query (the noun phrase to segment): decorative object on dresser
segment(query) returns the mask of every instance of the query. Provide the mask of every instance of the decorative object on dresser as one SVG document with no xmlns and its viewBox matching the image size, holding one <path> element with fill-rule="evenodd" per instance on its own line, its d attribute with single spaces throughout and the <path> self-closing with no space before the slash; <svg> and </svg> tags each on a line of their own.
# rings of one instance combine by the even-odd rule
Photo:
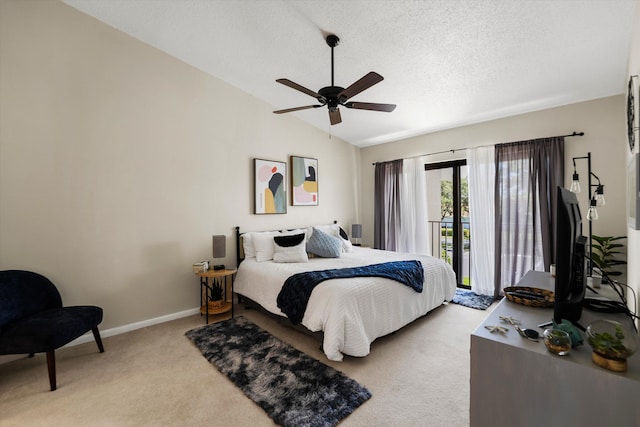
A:
<svg viewBox="0 0 640 427">
<path fill-rule="evenodd" d="M 638 346 L 638 340 L 637 333 L 628 329 L 619 322 L 611 320 L 599 319 L 589 324 L 586 331 L 589 344 L 593 349 L 592 358 L 593 362 L 597 365 L 610 370 L 618 372 L 626 372 L 627 368 L 627 359 L 634 354 Z"/>
<path fill-rule="evenodd" d="M 254 214 L 286 214 L 287 210 L 287 206 L 286 187 L 287 183 L 286 174 L 286 163 L 283 162 L 259 159 L 254 159 Z"/>
<path fill-rule="evenodd" d="M 364 387 L 340 372 L 303 353 L 270 334 L 242 316 L 236 318 L 190 330 L 185 334 L 202 353 L 204 357 L 266 412 L 276 424 L 284 426 L 334 426 L 371 397 L 371 393 Z"/>
<path fill-rule="evenodd" d="M 545 329 L 543 336 L 544 343 L 548 350 L 550 352 L 561 356 L 569 354 L 572 347 L 570 335 L 565 331 L 558 329 L 551 328 L 549 329 Z"/>
<path fill-rule="evenodd" d="M 318 160 L 313 158 L 308 158 L 295 156 L 291 156 L 291 166 L 292 206 L 318 206 Z"/>
<path fill-rule="evenodd" d="M 533 307 L 553 307 L 555 300 L 554 292 L 542 289 L 530 287 L 517 286 L 515 287 L 507 287 L 502 290 L 507 300 L 515 303 Z"/>
</svg>

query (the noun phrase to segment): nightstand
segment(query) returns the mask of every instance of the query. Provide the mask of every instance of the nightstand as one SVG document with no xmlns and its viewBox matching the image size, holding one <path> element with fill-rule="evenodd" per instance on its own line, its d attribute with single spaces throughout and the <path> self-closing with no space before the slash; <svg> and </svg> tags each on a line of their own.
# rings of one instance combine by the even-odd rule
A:
<svg viewBox="0 0 640 427">
<path fill-rule="evenodd" d="M 201 298 L 200 311 L 201 315 L 205 313 L 205 320 L 208 325 L 209 322 L 209 315 L 219 315 L 231 311 L 231 319 L 234 315 L 233 294 L 233 285 L 237 269 L 225 269 L 223 270 L 210 270 L 196 273 L 200 280 L 200 294 Z M 222 287 L 222 298 L 221 302 L 212 300 L 212 293 L 216 287 Z M 230 299 L 228 292 L 230 288 Z"/>
</svg>

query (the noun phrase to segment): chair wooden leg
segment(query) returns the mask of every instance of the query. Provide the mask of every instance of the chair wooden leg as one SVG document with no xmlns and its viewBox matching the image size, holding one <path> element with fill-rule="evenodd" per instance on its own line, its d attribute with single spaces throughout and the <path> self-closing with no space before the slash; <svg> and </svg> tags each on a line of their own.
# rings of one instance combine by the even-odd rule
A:
<svg viewBox="0 0 640 427">
<path fill-rule="evenodd" d="M 104 348 L 103 345 L 99 332 L 97 325 L 96 327 L 92 328 L 92 333 L 93 331 L 94 338 L 101 353 L 104 352 Z"/>
<path fill-rule="evenodd" d="M 54 350 L 46 352 L 48 369 L 50 385 L 51 391 L 55 391 L 57 387 L 56 386 L 56 374 L 55 359 Z"/>
</svg>

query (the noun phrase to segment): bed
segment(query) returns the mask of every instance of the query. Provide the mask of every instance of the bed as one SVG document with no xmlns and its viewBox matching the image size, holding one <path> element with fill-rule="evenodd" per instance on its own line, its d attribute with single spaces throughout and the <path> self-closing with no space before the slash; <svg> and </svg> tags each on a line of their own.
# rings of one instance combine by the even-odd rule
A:
<svg viewBox="0 0 640 427">
<path fill-rule="evenodd" d="M 314 288 L 310 296 L 300 324 L 312 332 L 322 332 L 322 348 L 329 360 L 342 361 L 344 355 L 363 357 L 370 353 L 370 344 L 377 338 L 392 333 L 453 298 L 456 287 L 455 274 L 449 265 L 441 260 L 433 257 L 363 248 L 351 245 L 343 234 L 343 250 L 337 258 L 309 257 L 306 262 L 275 262 L 254 249 L 260 247 L 259 240 L 264 248 L 277 236 L 306 232 L 304 244 L 309 245 L 310 237 L 320 226 L 297 230 L 243 233 L 237 228 L 237 251 L 239 264 L 234 286 L 236 293 L 253 301 L 272 314 L 287 318 L 276 302 L 286 280 L 293 275 L 306 271 L 312 271 L 348 268 L 395 261 L 419 260 L 424 270 L 424 288 L 421 293 L 392 279 L 377 277 L 357 277 L 326 280 Z M 339 233 L 337 225 L 326 225 L 323 231 L 335 235 Z"/>
</svg>

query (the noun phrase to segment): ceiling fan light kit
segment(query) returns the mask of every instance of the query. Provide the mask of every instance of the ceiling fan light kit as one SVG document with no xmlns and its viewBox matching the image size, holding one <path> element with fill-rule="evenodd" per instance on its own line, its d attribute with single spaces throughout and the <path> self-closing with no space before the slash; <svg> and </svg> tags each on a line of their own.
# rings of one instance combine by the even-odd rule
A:
<svg viewBox="0 0 640 427">
<path fill-rule="evenodd" d="M 346 102 L 351 98 L 383 80 L 381 75 L 372 71 L 345 89 L 334 84 L 334 55 L 333 48 L 339 44 L 339 38 L 335 35 L 330 35 L 326 37 L 326 43 L 331 47 L 331 86 L 324 87 L 315 92 L 292 81 L 287 79 L 278 79 L 275 81 L 291 88 L 316 98 L 319 104 L 310 105 L 285 109 L 274 111 L 274 113 L 279 114 L 327 106 L 331 125 L 335 125 L 341 123 L 342 119 L 340 113 L 339 106 L 344 106 L 345 108 L 367 110 L 372 111 L 391 112 L 395 109 L 396 105 L 392 104 L 368 103 L 364 102 Z"/>
</svg>

